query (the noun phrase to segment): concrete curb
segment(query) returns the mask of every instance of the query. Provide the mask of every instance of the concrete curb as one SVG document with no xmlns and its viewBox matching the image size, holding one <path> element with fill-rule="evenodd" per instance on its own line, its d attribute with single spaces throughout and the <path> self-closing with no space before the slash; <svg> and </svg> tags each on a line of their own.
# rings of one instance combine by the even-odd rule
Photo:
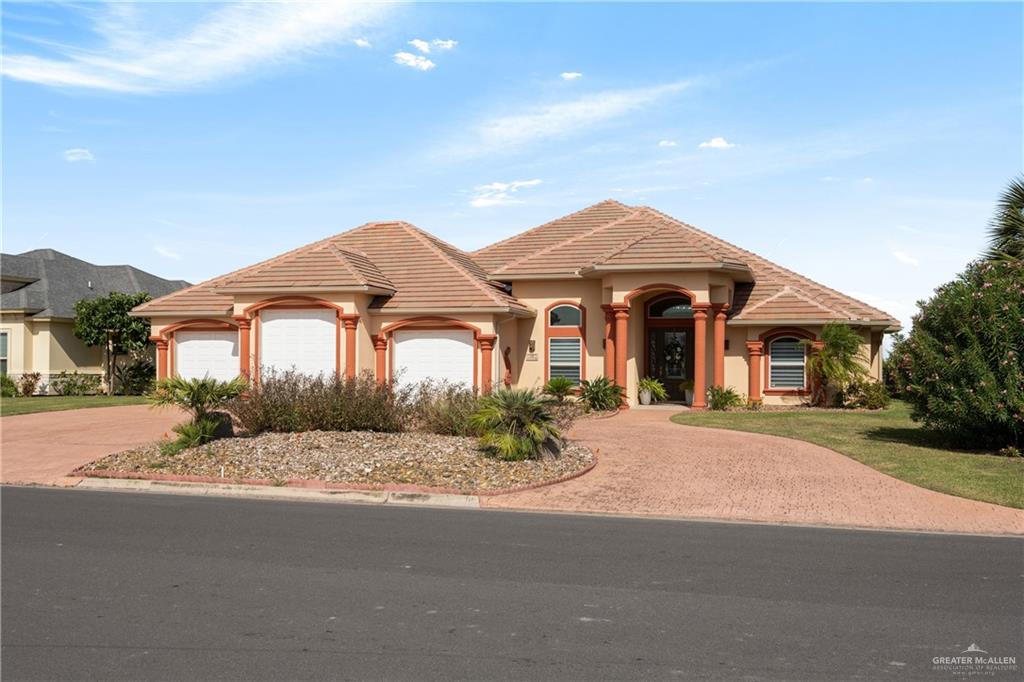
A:
<svg viewBox="0 0 1024 682">
<path fill-rule="evenodd" d="M 314 489 L 283 486 L 245 485 L 218 483 L 202 483 L 137 479 L 103 478 L 85 478 L 75 487 L 79 489 L 128 492 L 144 492 L 172 494 L 272 499 L 336 503 L 415 505 L 438 507 L 479 508 L 479 498 L 474 495 L 464 495 L 398 491 L 376 491 L 345 489 Z"/>
</svg>

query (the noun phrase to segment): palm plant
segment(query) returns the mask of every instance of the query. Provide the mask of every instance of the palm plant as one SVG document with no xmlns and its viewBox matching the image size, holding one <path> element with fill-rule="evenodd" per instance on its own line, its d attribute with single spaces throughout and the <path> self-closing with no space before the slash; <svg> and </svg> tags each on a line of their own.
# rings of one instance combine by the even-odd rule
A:
<svg viewBox="0 0 1024 682">
<path fill-rule="evenodd" d="M 193 424 L 204 420 L 213 412 L 241 394 L 247 387 L 247 381 L 241 376 L 226 382 L 207 377 L 187 379 L 177 376 L 159 380 L 154 389 L 146 398 L 155 406 L 177 406 L 191 413 L 193 417 Z"/>
<path fill-rule="evenodd" d="M 985 257 L 989 260 L 1024 260 L 1024 175 L 1011 180 L 998 202 L 995 215 L 990 224 L 989 233 L 990 245 Z"/>
<path fill-rule="evenodd" d="M 850 387 L 865 377 L 866 373 L 861 349 L 862 339 L 859 334 L 846 324 L 831 322 L 822 327 L 822 337 L 823 345 L 819 351 L 810 354 L 807 364 L 808 374 L 815 379 L 815 393 L 812 397 L 812 402 L 818 404 L 824 402 L 824 390 L 826 386 L 832 386 L 840 400 Z M 814 343 L 808 339 L 800 342 L 807 347 Z"/>
<path fill-rule="evenodd" d="M 638 390 L 642 392 L 646 391 L 650 393 L 651 398 L 656 401 L 661 401 L 668 400 L 669 395 L 663 383 L 658 379 L 651 377 L 643 377 L 638 382 Z"/>
<path fill-rule="evenodd" d="M 557 452 L 560 447 L 560 434 L 554 422 L 554 417 L 548 408 L 549 402 L 528 389 L 500 389 L 480 399 L 480 406 L 471 420 L 475 428 L 482 434 L 480 438 L 482 447 L 504 460 L 537 459 L 544 451 Z"/>
<path fill-rule="evenodd" d="M 588 410 L 613 410 L 621 406 L 624 389 L 607 378 L 602 376 L 592 380 L 583 380 L 580 385 L 580 398 Z"/>
<path fill-rule="evenodd" d="M 564 402 L 567 397 L 576 389 L 576 383 L 566 377 L 555 376 L 549 379 L 545 384 L 543 388 L 543 393 L 552 397 L 560 403 Z"/>
</svg>

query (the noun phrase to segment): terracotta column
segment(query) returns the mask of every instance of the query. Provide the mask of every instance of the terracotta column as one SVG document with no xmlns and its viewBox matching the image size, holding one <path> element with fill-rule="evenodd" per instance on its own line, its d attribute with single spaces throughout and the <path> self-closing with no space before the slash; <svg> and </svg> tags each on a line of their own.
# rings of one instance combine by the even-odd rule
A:
<svg viewBox="0 0 1024 682">
<path fill-rule="evenodd" d="M 713 341 L 713 385 L 719 387 L 724 387 L 725 332 L 725 327 L 728 304 L 723 304 L 714 306 Z"/>
<path fill-rule="evenodd" d="M 601 306 L 605 314 L 604 337 L 604 376 L 614 382 L 615 380 L 615 340 L 614 336 L 615 326 L 615 313 L 611 306 L 606 304 Z"/>
<path fill-rule="evenodd" d="M 694 395 L 691 408 L 695 410 L 703 410 L 706 406 L 706 325 L 708 304 L 693 304 L 694 314 Z"/>
<path fill-rule="evenodd" d="M 238 325 L 239 341 L 239 353 L 240 375 L 247 378 L 250 376 L 250 367 L 251 359 L 250 354 L 251 320 L 247 317 L 242 316 L 234 318 Z"/>
<path fill-rule="evenodd" d="M 615 323 L 614 333 L 616 341 L 614 345 L 615 362 L 614 367 L 614 382 L 626 390 L 627 386 L 627 367 L 628 333 L 629 303 L 616 303 L 611 305 L 614 311 Z M 623 399 L 625 402 L 626 398 L 624 391 Z"/>
<path fill-rule="evenodd" d="M 486 394 L 490 393 L 492 388 L 493 368 L 493 360 L 492 353 L 496 339 L 496 335 L 479 335 L 478 340 L 481 353 L 481 365 L 480 388 L 481 394 Z"/>
<path fill-rule="evenodd" d="M 762 403 L 761 384 L 761 360 L 763 353 L 763 342 L 759 341 L 747 341 L 746 345 L 749 357 L 749 370 L 748 403 L 753 404 Z"/>
<path fill-rule="evenodd" d="M 350 379 L 356 376 L 357 363 L 356 358 L 356 334 L 359 318 L 355 313 L 351 315 L 346 315 L 343 319 L 345 330 L 345 376 Z"/>
<path fill-rule="evenodd" d="M 387 374 L 386 355 L 388 347 L 388 340 L 386 335 L 381 334 L 373 337 L 375 352 L 375 369 L 376 377 L 379 383 L 386 383 L 388 380 Z"/>
<path fill-rule="evenodd" d="M 168 341 L 162 337 L 156 336 L 151 336 L 150 341 L 154 343 L 156 347 L 156 361 L 157 380 L 166 379 L 168 375 Z"/>
</svg>

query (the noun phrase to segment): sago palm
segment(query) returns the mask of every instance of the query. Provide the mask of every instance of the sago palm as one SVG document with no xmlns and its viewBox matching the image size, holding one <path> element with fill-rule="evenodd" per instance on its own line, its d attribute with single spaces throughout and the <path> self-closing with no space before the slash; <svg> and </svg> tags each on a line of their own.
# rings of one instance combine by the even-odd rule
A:
<svg viewBox="0 0 1024 682">
<path fill-rule="evenodd" d="M 158 406 L 177 406 L 191 413 L 195 423 L 202 421 L 208 415 L 242 393 L 247 387 L 247 381 L 240 376 L 226 382 L 207 377 L 187 379 L 176 376 L 160 380 L 147 398 L 152 404 Z"/>
<path fill-rule="evenodd" d="M 471 419 L 473 425 L 481 434 L 481 446 L 504 460 L 536 459 L 545 451 L 558 452 L 560 434 L 555 424 L 554 417 L 548 409 L 548 402 L 528 389 L 500 389 L 480 399 L 480 406 Z"/>
<path fill-rule="evenodd" d="M 985 257 L 989 260 L 1024 260 L 1024 176 L 1019 176 L 1012 180 L 1004 191 L 997 205 L 995 215 L 990 223 L 989 234 L 990 245 Z"/>
</svg>

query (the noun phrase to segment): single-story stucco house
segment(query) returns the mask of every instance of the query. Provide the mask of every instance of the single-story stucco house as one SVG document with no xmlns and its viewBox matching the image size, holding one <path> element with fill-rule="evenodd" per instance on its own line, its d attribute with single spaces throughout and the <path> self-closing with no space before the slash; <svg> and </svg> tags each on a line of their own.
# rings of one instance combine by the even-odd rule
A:
<svg viewBox="0 0 1024 682">
<path fill-rule="evenodd" d="M 405 222 L 373 222 L 141 305 L 132 313 L 152 319 L 152 339 L 158 346 L 158 375 L 231 377 L 285 369 L 353 375 L 368 370 L 383 380 L 397 376 L 404 382 L 431 378 L 461 383 L 484 392 L 499 384 L 537 388 L 553 375 L 585 380 L 605 375 L 626 388 L 629 404 L 635 404 L 639 377 L 661 378 L 673 399 L 681 399 L 692 381 L 693 407 L 703 408 L 708 384 L 729 386 L 752 399 L 774 404 L 798 401 L 808 390 L 804 339 L 817 340 L 824 324 L 835 320 L 853 326 L 863 336 L 863 357 L 871 376 L 880 380 L 882 335 L 899 329 L 899 322 L 888 314 L 781 267 L 649 207 L 635 207 L 608 200 L 468 254 Z"/>
<path fill-rule="evenodd" d="M 37 372 L 41 375 L 40 390 L 44 392 L 52 379 L 63 371 L 103 376 L 103 348 L 89 347 L 73 335 L 74 307 L 79 300 L 105 296 L 112 292 L 133 293 L 147 292 L 152 296 L 162 296 L 189 286 L 188 282 L 161 278 L 128 265 L 96 265 L 52 249 L 38 249 L 19 254 L 0 254 L 0 372 L 16 379 L 23 374 Z"/>
</svg>

